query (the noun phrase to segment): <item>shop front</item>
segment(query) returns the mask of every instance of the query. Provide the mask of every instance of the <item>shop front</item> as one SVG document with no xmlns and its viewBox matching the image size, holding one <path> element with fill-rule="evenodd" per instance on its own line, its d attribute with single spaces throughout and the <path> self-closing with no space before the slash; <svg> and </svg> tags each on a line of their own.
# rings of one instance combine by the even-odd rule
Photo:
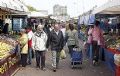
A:
<svg viewBox="0 0 120 76">
<path fill-rule="evenodd" d="M 20 56 L 18 54 L 19 47 L 16 39 L 10 32 L 19 28 L 20 29 L 19 27 L 24 27 L 25 24 L 26 26 L 27 17 L 26 10 L 24 10 L 24 7 L 21 7 L 20 3 L 18 4 L 15 3 L 16 0 L 15 1 L 11 0 L 7 1 L 8 0 L 0 0 L 0 76 L 11 76 L 18 68 L 19 62 L 19 58 Z M 9 25 L 8 27 L 9 35 L 7 34 L 3 34 L 2 31 L 4 27 L 4 26 L 7 22 Z"/>
</svg>

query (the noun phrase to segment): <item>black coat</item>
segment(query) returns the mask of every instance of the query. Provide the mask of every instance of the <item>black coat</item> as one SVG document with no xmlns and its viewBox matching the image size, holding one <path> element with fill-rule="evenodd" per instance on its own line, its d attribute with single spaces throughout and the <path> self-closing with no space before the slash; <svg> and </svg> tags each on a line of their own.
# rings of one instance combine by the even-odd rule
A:
<svg viewBox="0 0 120 76">
<path fill-rule="evenodd" d="M 64 39 L 62 31 L 59 31 L 58 36 L 54 30 L 52 30 L 50 34 L 50 40 L 51 50 L 54 51 L 61 51 L 63 49 L 64 45 Z"/>
</svg>

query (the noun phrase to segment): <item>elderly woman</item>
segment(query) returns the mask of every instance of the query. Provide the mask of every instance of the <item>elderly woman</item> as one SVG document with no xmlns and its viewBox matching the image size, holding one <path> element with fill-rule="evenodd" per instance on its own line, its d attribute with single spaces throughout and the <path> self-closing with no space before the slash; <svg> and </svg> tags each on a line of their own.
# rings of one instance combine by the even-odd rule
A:
<svg viewBox="0 0 120 76">
<path fill-rule="evenodd" d="M 43 25 L 38 25 L 37 30 L 34 34 L 34 35 L 32 39 L 32 47 L 34 51 L 35 49 L 36 55 L 36 65 L 37 69 L 40 68 L 40 62 L 41 62 L 41 70 L 45 71 L 45 51 L 47 50 L 46 46 L 48 37 L 47 38 L 47 34 L 43 31 L 44 26 L 43 28 Z M 41 60 L 41 61 L 40 61 L 40 60 Z"/>
<path fill-rule="evenodd" d="M 25 29 L 21 29 L 21 37 L 18 39 L 20 44 L 21 52 L 21 63 L 22 67 L 25 67 L 27 65 L 27 61 L 28 47 L 28 37 L 26 33 Z"/>
</svg>

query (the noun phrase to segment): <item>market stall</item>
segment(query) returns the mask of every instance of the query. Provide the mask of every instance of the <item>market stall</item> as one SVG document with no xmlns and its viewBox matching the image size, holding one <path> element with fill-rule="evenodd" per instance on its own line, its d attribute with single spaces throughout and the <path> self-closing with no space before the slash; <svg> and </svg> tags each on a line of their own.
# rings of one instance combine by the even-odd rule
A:
<svg viewBox="0 0 120 76">
<path fill-rule="evenodd" d="M 42 23 L 42 25 L 47 18 L 48 20 L 48 13 L 44 12 L 46 13 L 39 11 L 32 11 L 34 12 L 30 12 L 28 15 L 29 19 L 28 17 L 28 24 L 32 26 L 34 30 L 35 28 L 36 30 L 37 25 L 40 23 Z"/>
<path fill-rule="evenodd" d="M 18 67 L 19 57 L 17 56 L 18 46 L 15 39 L 10 36 L 0 35 L 0 76 L 11 76 L 13 73 Z"/>
<path fill-rule="evenodd" d="M 88 24 L 91 23 L 93 23 L 95 20 L 96 19 L 100 21 L 100 27 L 103 31 L 104 30 L 105 35 L 103 36 L 105 36 L 106 46 L 106 47 L 100 49 L 102 50 L 99 50 L 105 54 L 103 55 L 105 59 L 104 63 L 108 66 L 108 67 L 115 75 L 116 76 L 120 76 L 120 66 L 119 68 L 120 64 L 119 66 L 120 60 L 119 62 L 120 58 L 119 60 L 120 50 L 119 52 L 120 48 L 120 1 L 118 0 L 113 0 L 111 1 L 110 1 L 102 6 L 94 9 L 95 10 L 90 11 L 90 13 L 85 14 L 88 15 L 89 15 L 89 19 Z M 88 20 L 83 20 L 83 21 L 87 21 Z M 117 64 L 116 65 L 116 60 L 117 60 Z M 117 56 L 116 58 L 116 54 L 118 54 Z M 84 14 L 83 17 L 85 18 Z M 117 57 L 118 59 L 116 59 Z M 80 20 L 82 21 L 81 19 Z"/>
<path fill-rule="evenodd" d="M 12 38 L 14 37 L 7 34 L 5 35 L 0 33 L 0 76 L 11 76 L 16 70 L 17 68 L 18 70 L 18 64 L 20 55 L 19 57 L 18 54 L 18 49 L 19 47 L 17 43 L 16 42 L 16 38 Z M 12 31 L 12 26 L 15 25 L 20 26 L 20 24 L 18 23 L 17 25 L 17 20 L 16 19 L 16 24 L 12 24 L 13 22 L 12 18 L 13 19 L 14 18 L 18 18 L 18 15 L 23 15 L 21 16 L 25 15 L 26 18 L 26 9 L 25 7 L 20 1 L 16 0 L 12 1 L 14 0 L 0 0 L 0 26 L 1 32 L 4 26 L 6 22 L 7 23 L 9 24 L 9 28 L 8 29 L 10 28 Z M 21 21 L 23 20 L 19 21 L 18 19 L 18 22 L 23 22 Z"/>
</svg>

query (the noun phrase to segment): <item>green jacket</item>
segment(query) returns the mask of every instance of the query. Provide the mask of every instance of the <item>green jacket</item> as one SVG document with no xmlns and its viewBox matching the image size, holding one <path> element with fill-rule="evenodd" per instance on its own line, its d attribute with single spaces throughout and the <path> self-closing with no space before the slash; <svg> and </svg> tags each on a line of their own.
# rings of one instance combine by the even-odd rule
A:
<svg viewBox="0 0 120 76">
<path fill-rule="evenodd" d="M 70 31 L 72 30 L 68 30 L 67 32 L 66 30 L 66 36 L 68 37 L 67 42 L 68 47 L 70 45 L 74 45 L 78 46 L 78 34 L 76 30 Z"/>
</svg>

